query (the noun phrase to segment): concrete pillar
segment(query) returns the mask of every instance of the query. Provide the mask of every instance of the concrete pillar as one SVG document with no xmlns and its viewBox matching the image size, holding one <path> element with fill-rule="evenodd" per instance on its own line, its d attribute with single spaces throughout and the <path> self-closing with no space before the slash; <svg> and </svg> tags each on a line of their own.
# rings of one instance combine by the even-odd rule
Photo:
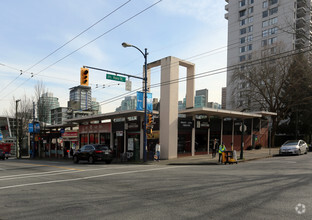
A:
<svg viewBox="0 0 312 220">
<path fill-rule="evenodd" d="M 221 118 L 221 133 L 220 140 L 220 144 L 222 144 L 223 140 L 223 118 Z"/>
<path fill-rule="evenodd" d="M 232 146 L 234 146 L 234 142 L 235 130 L 234 122 L 234 118 L 232 118 Z"/>
<path fill-rule="evenodd" d="M 195 71 L 195 66 L 193 65 L 187 65 L 187 73 L 186 90 L 186 109 L 195 107 L 194 106 L 194 97 L 195 81 L 194 77 Z"/>
<path fill-rule="evenodd" d="M 191 155 L 194 156 L 195 154 L 195 141 L 196 133 L 195 135 L 196 126 L 194 123 L 194 127 L 192 128 L 192 132 L 191 147 Z M 192 118 L 192 119 L 195 124 L 195 114 Z"/>
<path fill-rule="evenodd" d="M 179 79 L 179 65 L 176 64 L 180 61 L 174 57 L 166 57 L 161 60 L 161 92 L 160 105 L 160 133 L 161 155 L 161 159 L 166 159 L 177 158 L 177 144 L 178 132 L 177 134 L 178 126 L 178 83 L 164 83 L 167 82 L 171 82 Z"/>
<path fill-rule="evenodd" d="M 207 153 L 209 156 L 210 151 L 209 153 L 210 149 L 210 118 L 208 115 L 208 122 L 209 124 L 208 131 L 207 146 Z"/>
<path fill-rule="evenodd" d="M 114 144 L 115 146 L 114 140 L 113 129 L 113 125 L 112 127 L 113 120 L 111 120 L 110 129 L 110 146 L 113 150 L 114 148 Z"/>
</svg>

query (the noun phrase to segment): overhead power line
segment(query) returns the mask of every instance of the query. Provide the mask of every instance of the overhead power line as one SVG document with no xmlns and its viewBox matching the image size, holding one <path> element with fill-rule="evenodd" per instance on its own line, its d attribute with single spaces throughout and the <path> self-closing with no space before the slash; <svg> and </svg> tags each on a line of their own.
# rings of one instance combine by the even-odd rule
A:
<svg viewBox="0 0 312 220">
<path fill-rule="evenodd" d="M 76 52 L 80 50 L 90 44 L 107 34 L 121 26 L 126 23 L 143 13 L 156 5 L 162 1 L 163 0 L 160 0 L 156 2 L 149 6 L 132 16 L 120 23 L 104 33 L 95 38 L 77 49 L 73 51 L 67 55 L 53 63 L 35 74 L 32 75 L 32 77 L 38 75 L 44 71 L 50 68 L 56 64 L 70 56 Z M 10 92 L 10 93 L 14 92 L 32 78 L 29 78 L 15 88 L 16 89 Z"/>
<path fill-rule="evenodd" d="M 207 71 L 197 74 L 191 77 L 183 77 L 173 80 L 167 81 L 160 83 L 153 84 L 148 88 L 154 88 L 162 86 L 186 81 L 192 79 L 196 79 L 211 76 L 216 75 L 230 71 L 234 70 L 244 64 L 249 66 L 258 65 L 264 62 L 269 62 L 273 61 L 290 56 L 301 54 L 312 51 L 312 50 L 309 45 L 307 50 L 302 50 L 295 52 L 296 50 L 285 51 L 285 52 L 273 55 L 273 56 L 256 59 L 251 61 L 237 64 L 227 67 L 220 68 L 215 70 Z M 133 91 L 129 92 L 123 94 L 109 99 L 104 101 L 100 102 L 100 105 L 106 105 L 121 99 L 132 94 L 136 93 L 136 92 L 141 90 L 142 88 L 141 87 Z"/>
</svg>

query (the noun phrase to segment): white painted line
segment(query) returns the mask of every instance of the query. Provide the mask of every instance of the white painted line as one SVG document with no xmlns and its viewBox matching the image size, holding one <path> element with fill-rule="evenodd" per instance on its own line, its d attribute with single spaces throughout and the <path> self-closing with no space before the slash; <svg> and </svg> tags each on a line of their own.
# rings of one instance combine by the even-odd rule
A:
<svg viewBox="0 0 312 220">
<path fill-rule="evenodd" d="M 47 176 L 58 175 L 69 174 L 73 173 L 89 171 L 93 171 L 109 169 L 109 167 L 105 167 L 107 168 L 90 169 L 86 170 L 70 170 L 54 171 L 38 173 L 24 174 L 17 175 L 5 176 L 0 177 L 0 181 L 3 181 L 21 179 L 30 178 Z M 113 168 L 119 169 L 128 167 L 130 166 L 124 166 L 120 167 L 115 167 Z"/>
<path fill-rule="evenodd" d="M 98 175 L 94 176 L 83 177 L 70 179 L 57 180 L 42 182 L 29 183 L 25 184 L 13 185 L 8 186 L 0 187 L 0 190 L 14 188 L 29 186 L 40 185 L 50 184 L 55 183 L 67 182 L 83 180 L 98 178 L 102 177 L 119 175 L 128 174 L 145 172 L 161 170 L 168 169 L 179 168 L 183 168 L 186 166 L 176 166 L 174 167 L 167 167 L 148 169 L 143 170 L 127 171 L 114 173 Z"/>
</svg>

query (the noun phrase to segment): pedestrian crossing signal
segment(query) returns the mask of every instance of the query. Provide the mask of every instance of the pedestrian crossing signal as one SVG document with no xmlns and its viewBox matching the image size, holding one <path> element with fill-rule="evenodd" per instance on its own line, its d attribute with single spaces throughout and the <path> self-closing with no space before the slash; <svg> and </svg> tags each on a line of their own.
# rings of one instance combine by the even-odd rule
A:
<svg viewBox="0 0 312 220">
<path fill-rule="evenodd" d="M 80 85 L 87 86 L 89 85 L 89 69 L 87 68 L 81 68 L 81 72 L 80 74 L 81 78 L 80 81 Z"/>
</svg>

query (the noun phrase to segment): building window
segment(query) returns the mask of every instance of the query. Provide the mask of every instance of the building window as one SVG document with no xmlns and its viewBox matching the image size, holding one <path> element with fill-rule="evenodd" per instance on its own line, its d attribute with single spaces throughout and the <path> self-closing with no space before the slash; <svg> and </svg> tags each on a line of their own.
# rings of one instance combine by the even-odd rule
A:
<svg viewBox="0 0 312 220">
<path fill-rule="evenodd" d="M 249 8 L 248 9 L 248 14 L 252 14 L 254 10 L 254 9 L 255 8 L 251 7 Z"/>
<path fill-rule="evenodd" d="M 277 42 L 277 37 L 272 37 L 274 38 L 270 38 L 268 41 L 269 45 L 271 45 Z"/>
<path fill-rule="evenodd" d="M 240 53 L 242 53 L 246 51 L 246 47 L 244 46 L 242 47 L 240 47 Z"/>
<path fill-rule="evenodd" d="M 252 16 L 248 18 L 248 23 L 252 23 L 253 21 L 253 16 Z"/>
<path fill-rule="evenodd" d="M 248 60 L 251 60 L 252 58 L 252 54 L 248 54 Z"/>
<path fill-rule="evenodd" d="M 239 11 L 239 16 L 242 17 L 246 15 L 246 9 Z"/>
<path fill-rule="evenodd" d="M 272 47 L 270 50 L 271 54 L 276 54 L 276 47 Z"/>
<path fill-rule="evenodd" d="M 239 57 L 239 61 L 242 62 L 246 60 L 246 56 L 244 55 L 243 55 Z"/>
<path fill-rule="evenodd" d="M 246 42 L 246 37 L 242 37 L 241 39 L 240 37 L 240 43 L 242 44 Z"/>
<path fill-rule="evenodd" d="M 263 11 L 262 17 L 264 18 L 268 16 L 268 11 Z"/>
<path fill-rule="evenodd" d="M 252 32 L 253 30 L 253 26 L 251 25 L 252 26 L 248 26 L 248 32 Z"/>
<path fill-rule="evenodd" d="M 248 47 L 248 51 L 251 51 L 252 49 L 252 44 L 249 44 Z"/>
<path fill-rule="evenodd" d="M 269 21 L 267 20 L 262 22 L 262 27 L 267 27 L 269 25 Z"/>
<path fill-rule="evenodd" d="M 246 20 L 248 19 L 244 19 L 240 21 L 240 26 L 242 26 L 246 24 Z"/>
<path fill-rule="evenodd" d="M 241 34 L 246 34 L 246 28 L 242 28 L 241 30 L 240 28 L 240 34 L 243 35 Z"/>
<path fill-rule="evenodd" d="M 276 24 L 278 22 L 278 18 L 276 17 L 274 18 L 273 18 L 269 20 L 270 24 L 271 25 Z"/>
<path fill-rule="evenodd" d="M 262 40 L 262 46 L 264 46 L 262 47 L 267 46 L 267 40 Z"/>
<path fill-rule="evenodd" d="M 273 27 L 275 28 L 270 28 L 269 31 L 269 35 L 272 35 L 277 33 L 278 29 L 277 27 Z"/>
<path fill-rule="evenodd" d="M 252 41 L 253 37 L 252 35 L 248 35 L 247 38 L 248 43 L 249 42 Z"/>
<path fill-rule="evenodd" d="M 278 7 L 274 7 L 276 8 L 269 9 L 269 15 L 272 15 L 277 13 L 278 11 Z"/>
<path fill-rule="evenodd" d="M 246 0 L 242 0 L 240 1 L 239 2 L 239 6 L 241 7 L 245 6 L 246 2 Z"/>
<path fill-rule="evenodd" d="M 272 5 L 278 3 L 278 0 L 269 0 L 269 5 Z"/>
<path fill-rule="evenodd" d="M 266 1 L 264 1 L 262 6 L 264 7 L 262 8 L 267 8 L 268 6 L 268 2 Z"/>
<path fill-rule="evenodd" d="M 262 37 L 264 37 L 268 36 L 268 30 L 264 30 L 263 32 L 262 30 Z"/>
<path fill-rule="evenodd" d="M 249 0 L 249 4 L 253 4 L 254 2 L 254 0 Z"/>
</svg>

